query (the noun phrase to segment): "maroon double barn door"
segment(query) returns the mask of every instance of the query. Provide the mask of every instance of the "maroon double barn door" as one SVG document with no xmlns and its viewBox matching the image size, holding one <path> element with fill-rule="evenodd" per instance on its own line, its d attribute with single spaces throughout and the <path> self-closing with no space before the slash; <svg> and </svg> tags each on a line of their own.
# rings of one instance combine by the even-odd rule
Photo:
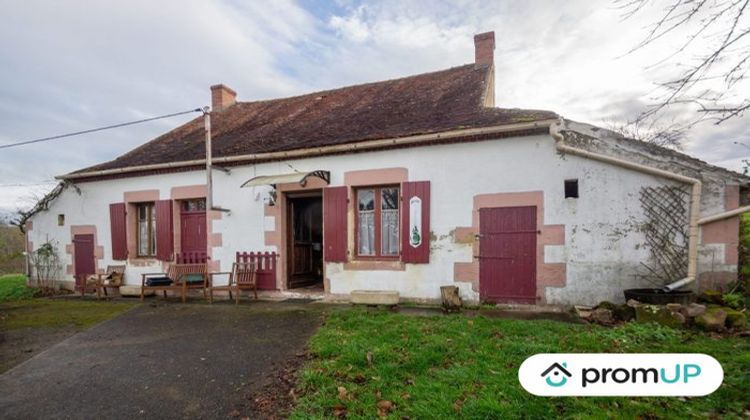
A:
<svg viewBox="0 0 750 420">
<path fill-rule="evenodd" d="M 524 207 L 484 208 L 480 210 L 480 253 L 479 258 L 480 296 L 483 301 L 527 303 L 535 303 L 536 291 L 536 265 L 537 243 L 536 206 Z"/>
</svg>

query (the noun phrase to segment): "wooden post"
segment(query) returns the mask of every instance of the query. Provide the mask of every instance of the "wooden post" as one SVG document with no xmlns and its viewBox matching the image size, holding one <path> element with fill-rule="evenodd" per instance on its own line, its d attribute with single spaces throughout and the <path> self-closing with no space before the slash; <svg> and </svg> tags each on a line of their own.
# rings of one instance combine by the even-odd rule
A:
<svg viewBox="0 0 750 420">
<path fill-rule="evenodd" d="M 205 107 L 203 111 L 204 115 L 205 145 L 206 149 L 206 233 L 206 257 L 207 271 L 211 272 L 209 261 L 211 257 L 212 251 L 210 242 L 211 240 L 211 233 L 213 205 L 213 193 L 212 170 L 212 145 L 210 111 Z"/>
</svg>

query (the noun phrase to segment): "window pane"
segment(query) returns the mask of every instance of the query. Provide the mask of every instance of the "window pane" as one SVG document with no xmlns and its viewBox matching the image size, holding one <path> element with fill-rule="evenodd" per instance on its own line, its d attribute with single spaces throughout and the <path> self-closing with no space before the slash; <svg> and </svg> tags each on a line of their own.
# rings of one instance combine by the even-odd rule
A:
<svg viewBox="0 0 750 420">
<path fill-rule="evenodd" d="M 149 205 L 149 209 L 151 217 L 151 230 L 150 234 L 151 246 L 151 251 L 149 255 L 153 256 L 156 255 L 156 214 L 155 210 L 154 205 Z"/>
<path fill-rule="evenodd" d="M 399 249 L 399 212 L 398 208 L 399 196 L 399 188 L 382 188 L 381 193 L 381 255 L 398 255 Z"/>
<path fill-rule="evenodd" d="M 390 188 L 385 188 L 381 189 L 381 198 L 382 196 L 381 204 L 381 208 L 384 210 L 398 209 L 399 197 L 399 188 L 395 187 Z"/>
<path fill-rule="evenodd" d="M 362 190 L 358 190 L 358 194 L 359 210 L 362 211 L 369 211 L 374 210 L 375 206 L 374 201 L 375 196 L 374 195 L 374 190 L 370 189 L 364 189 Z"/>
<path fill-rule="evenodd" d="M 192 200 L 187 200 L 182 202 L 182 207 L 183 211 L 187 212 L 206 211 L 206 203 L 205 199 L 194 199 Z"/>
<path fill-rule="evenodd" d="M 358 247 L 358 255 L 375 255 L 375 250 L 374 246 L 375 242 L 375 236 L 374 221 L 375 209 L 374 198 L 375 200 L 374 190 L 369 189 L 365 190 L 358 190 L 358 219 L 359 223 L 358 230 L 358 236 L 359 240 Z"/>
<path fill-rule="evenodd" d="M 144 205 L 138 205 L 138 213 L 139 217 L 138 222 L 138 255 L 145 256 L 149 254 L 149 227 L 147 211 L 147 207 Z"/>
<path fill-rule="evenodd" d="M 138 218 L 137 225 L 138 244 L 137 254 L 140 256 L 154 256 L 156 248 L 156 226 L 154 205 L 150 203 L 145 204 L 138 204 L 137 209 Z"/>
</svg>

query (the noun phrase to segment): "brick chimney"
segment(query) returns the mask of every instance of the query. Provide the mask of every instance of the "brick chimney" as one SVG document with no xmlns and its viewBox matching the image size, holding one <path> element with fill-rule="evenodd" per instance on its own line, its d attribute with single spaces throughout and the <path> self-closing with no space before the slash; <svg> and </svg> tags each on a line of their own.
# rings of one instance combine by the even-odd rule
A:
<svg viewBox="0 0 750 420">
<path fill-rule="evenodd" d="M 483 103 L 485 107 L 495 107 L 495 86 L 494 63 L 495 35 L 493 31 L 474 35 L 475 51 L 475 69 L 486 68 L 491 69 L 485 88 L 483 99 Z"/>
<path fill-rule="evenodd" d="M 211 91 L 212 111 L 220 111 L 227 108 L 236 103 L 236 92 L 227 86 L 222 84 L 218 84 L 210 87 Z"/>
<path fill-rule="evenodd" d="M 493 65 L 494 61 L 495 37 L 494 31 L 474 35 L 475 51 L 475 69 L 485 65 Z"/>
</svg>

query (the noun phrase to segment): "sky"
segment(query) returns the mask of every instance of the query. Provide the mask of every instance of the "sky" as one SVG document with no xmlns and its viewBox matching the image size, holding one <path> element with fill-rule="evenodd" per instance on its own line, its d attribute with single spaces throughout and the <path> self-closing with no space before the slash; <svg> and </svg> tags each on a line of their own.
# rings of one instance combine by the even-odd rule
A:
<svg viewBox="0 0 750 420">
<path fill-rule="evenodd" d="M 423 1 L 393 0 L 371 1 L 277 0 L 273 1 L 135 0 L 123 2 L 0 0 L 0 144 L 27 140 L 197 108 L 210 104 L 209 85 L 223 83 L 237 91 L 240 102 L 267 99 L 439 70 L 473 62 L 473 34 L 496 31 L 496 107 L 552 110 L 567 118 L 603 126 L 633 118 L 654 98 L 655 81 L 672 69 L 653 65 L 679 45 L 680 39 L 662 42 L 627 55 L 628 51 L 641 40 L 654 15 L 645 12 L 627 20 L 612 1 L 577 0 L 495 1 Z M 39 196 L 54 185 L 54 176 L 109 160 L 191 119 L 185 116 L 58 141 L 0 150 L 0 214 L 30 207 Z M 683 151 L 716 165 L 740 171 L 742 159 L 750 158 L 750 147 L 734 144 L 741 141 L 750 146 L 750 115 L 717 125 L 706 123 L 695 127 L 684 140 Z"/>
</svg>

